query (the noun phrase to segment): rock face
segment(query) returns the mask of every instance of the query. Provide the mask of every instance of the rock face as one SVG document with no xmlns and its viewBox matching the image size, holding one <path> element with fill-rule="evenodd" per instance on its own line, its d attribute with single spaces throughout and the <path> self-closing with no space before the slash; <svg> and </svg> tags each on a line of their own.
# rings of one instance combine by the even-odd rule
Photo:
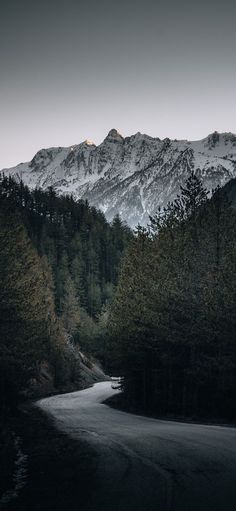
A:
<svg viewBox="0 0 236 511">
<path fill-rule="evenodd" d="M 147 224 L 149 214 L 153 214 L 159 206 L 163 207 L 169 201 L 174 199 L 179 191 L 180 185 L 184 183 L 189 173 L 192 169 L 201 177 L 206 187 L 210 190 L 218 185 L 222 186 L 232 178 L 236 177 L 236 136 L 231 133 L 214 133 L 199 141 L 181 141 L 166 139 L 162 140 L 138 133 L 130 137 L 124 138 L 113 128 L 102 143 L 97 146 L 88 141 L 72 147 L 66 148 L 59 147 L 40 150 L 29 163 L 22 163 L 13 168 L 3 170 L 5 174 L 20 179 L 31 188 L 39 187 L 45 190 L 51 186 L 60 194 L 72 194 L 75 199 L 87 199 L 90 203 L 103 211 L 109 221 L 117 213 L 133 227 L 138 223 Z"/>
</svg>

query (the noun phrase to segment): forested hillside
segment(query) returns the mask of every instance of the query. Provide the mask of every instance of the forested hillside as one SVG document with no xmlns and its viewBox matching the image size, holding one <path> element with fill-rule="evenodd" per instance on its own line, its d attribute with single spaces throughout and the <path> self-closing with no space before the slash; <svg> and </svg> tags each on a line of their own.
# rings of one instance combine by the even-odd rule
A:
<svg viewBox="0 0 236 511">
<path fill-rule="evenodd" d="M 210 200 L 200 180 L 192 173 L 181 190 L 181 195 L 163 211 L 151 219 L 150 229 L 139 228 L 124 260 L 118 286 L 109 316 L 110 346 L 111 360 L 116 361 L 116 367 L 124 370 L 123 390 L 128 403 L 159 414 L 194 417 L 226 417 L 235 420 L 236 412 L 236 222 L 236 213 L 223 189 L 217 189 Z"/>
<path fill-rule="evenodd" d="M 70 197 L 57 197 L 53 189 L 46 192 L 36 190 L 31 192 L 22 183 L 18 184 L 10 178 L 2 176 L 0 183 L 0 215 L 1 227 L 0 250 L 0 343 L 1 397 L 13 396 L 34 382 L 38 370 L 47 371 L 47 367 L 43 368 L 44 364 L 50 364 L 58 387 L 73 376 L 73 360 L 69 360 L 67 347 L 77 345 L 88 353 L 103 355 L 104 333 L 108 306 L 117 282 L 119 265 L 123 254 L 132 235 L 130 230 L 116 217 L 110 226 L 103 214 L 82 201 L 76 202 Z"/>
<path fill-rule="evenodd" d="M 71 381 L 78 381 L 79 376 L 73 353 L 75 347 L 108 363 L 110 368 L 124 375 L 123 384 L 124 395 L 128 403 L 158 414 L 181 416 L 235 417 L 236 387 L 236 211 L 233 205 L 235 183 L 216 190 L 210 199 L 199 178 L 192 172 L 176 200 L 151 218 L 149 228 L 138 227 L 135 237 L 117 216 L 110 225 L 102 213 L 82 201 L 75 202 L 71 197 L 58 197 L 51 188 L 46 192 L 38 190 L 30 191 L 24 184 L 2 176 L 0 184 L 0 215 L 1 227 L 0 250 L 0 303 L 1 325 L 0 335 L 1 395 L 8 399 L 34 384 L 38 374 L 51 372 L 57 388 L 64 388 Z"/>
</svg>

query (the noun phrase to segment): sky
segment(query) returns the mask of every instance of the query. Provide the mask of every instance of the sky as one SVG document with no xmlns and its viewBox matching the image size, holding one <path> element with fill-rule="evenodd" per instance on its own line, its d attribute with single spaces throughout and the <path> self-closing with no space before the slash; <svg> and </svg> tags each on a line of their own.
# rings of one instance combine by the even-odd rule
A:
<svg viewBox="0 0 236 511">
<path fill-rule="evenodd" d="M 125 137 L 140 131 L 155 137 L 194 140 L 203 138 L 215 130 L 236 132 L 236 32 L 235 28 L 236 2 L 232 0 L 174 0 L 88 0 L 12 0 L 8 2 L 0 1 L 0 169 L 30 160 L 37 151 L 43 147 L 68 146 L 90 139 L 97 144 L 101 143 L 110 129 L 115 128 Z"/>
</svg>

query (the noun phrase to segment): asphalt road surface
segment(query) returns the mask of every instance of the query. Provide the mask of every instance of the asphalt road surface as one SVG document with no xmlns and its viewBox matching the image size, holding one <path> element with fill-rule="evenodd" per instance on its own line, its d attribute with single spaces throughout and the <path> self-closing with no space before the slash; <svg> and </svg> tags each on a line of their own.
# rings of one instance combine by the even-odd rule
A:
<svg viewBox="0 0 236 511">
<path fill-rule="evenodd" d="M 91 483 L 86 509 L 81 510 L 78 504 L 78 511 L 215 511 L 236 511 L 236 429 L 227 427 L 200 425 L 158 420 L 114 410 L 101 402 L 119 391 L 111 388 L 111 382 L 101 382 L 86 390 L 51 397 L 39 401 L 38 405 L 55 419 L 56 426 L 76 440 L 83 439 L 96 450 L 98 462 L 96 468 L 96 486 Z"/>
</svg>

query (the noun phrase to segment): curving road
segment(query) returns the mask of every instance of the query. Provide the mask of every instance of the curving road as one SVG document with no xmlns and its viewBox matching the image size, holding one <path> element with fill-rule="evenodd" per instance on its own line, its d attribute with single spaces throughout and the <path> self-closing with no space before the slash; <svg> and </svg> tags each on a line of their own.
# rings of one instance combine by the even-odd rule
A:
<svg viewBox="0 0 236 511">
<path fill-rule="evenodd" d="M 81 511 L 229 511 L 236 511 L 236 429 L 232 428 L 163 421 L 130 414 L 115 410 L 101 403 L 118 391 L 111 388 L 111 382 L 103 382 L 83 391 L 49 397 L 38 402 L 39 406 L 54 417 L 57 427 L 78 440 L 83 439 L 93 446 L 97 453 L 96 486 L 91 485 L 89 499 L 86 509 Z"/>
</svg>

